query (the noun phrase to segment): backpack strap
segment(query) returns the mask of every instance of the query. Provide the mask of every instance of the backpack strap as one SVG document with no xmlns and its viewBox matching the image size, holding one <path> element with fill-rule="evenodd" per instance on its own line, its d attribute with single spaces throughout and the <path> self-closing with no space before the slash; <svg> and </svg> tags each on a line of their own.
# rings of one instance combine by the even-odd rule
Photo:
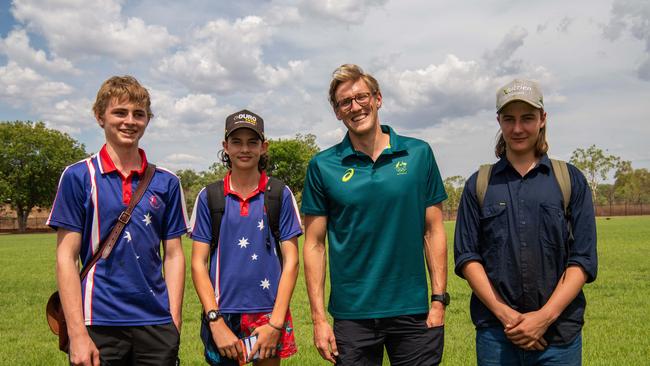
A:
<svg viewBox="0 0 650 366">
<path fill-rule="evenodd" d="M 269 177 L 267 183 L 264 194 L 264 205 L 269 223 L 269 229 L 275 240 L 276 246 L 276 251 L 282 267 L 283 261 L 282 254 L 280 244 L 281 244 L 280 237 L 280 218 L 282 207 L 282 198 L 285 186 L 287 186 L 282 181 L 274 177 Z"/>
<path fill-rule="evenodd" d="M 571 194 L 571 183 L 567 163 L 564 161 L 554 159 L 550 159 L 553 171 L 562 193 L 563 199 L 563 206 L 565 214 L 568 216 L 569 210 L 569 205 Z"/>
<path fill-rule="evenodd" d="M 224 182 L 223 180 L 219 180 L 206 186 L 207 201 L 211 216 L 212 238 L 210 245 L 210 250 L 211 254 L 215 250 L 219 240 L 220 230 L 221 223 L 225 209 Z"/>
<path fill-rule="evenodd" d="M 276 252 L 282 266 L 283 260 L 280 245 L 280 216 L 282 205 L 282 194 L 286 185 L 278 179 L 273 177 L 269 177 L 264 194 L 264 205 L 268 220 L 269 229 L 275 240 L 276 244 Z M 207 201 L 211 216 L 212 238 L 210 245 L 210 252 L 213 253 L 217 246 L 219 240 L 221 223 L 225 210 L 224 183 L 222 179 L 206 186 Z"/>
<path fill-rule="evenodd" d="M 476 192 L 479 205 L 479 208 L 482 208 L 486 193 L 493 165 L 491 164 L 485 164 L 480 166 L 477 179 L 476 186 Z"/>
<path fill-rule="evenodd" d="M 567 259 L 570 244 L 574 241 L 573 231 L 571 224 L 571 211 L 569 207 L 571 192 L 571 182 L 567 164 L 565 161 L 551 159 L 551 168 L 561 191 L 565 218 L 569 234 L 567 246 Z M 489 164 L 485 164 L 480 166 L 477 179 L 476 188 L 477 199 L 480 207 L 482 209 L 493 165 Z"/>
<path fill-rule="evenodd" d="M 561 191 L 563 199 L 563 204 L 565 220 L 566 220 L 569 233 L 569 243 L 573 242 L 574 240 L 573 232 L 571 224 L 571 211 L 569 207 L 572 187 L 569 173 L 567 163 L 564 161 L 554 159 L 550 159 L 553 172 Z"/>
</svg>

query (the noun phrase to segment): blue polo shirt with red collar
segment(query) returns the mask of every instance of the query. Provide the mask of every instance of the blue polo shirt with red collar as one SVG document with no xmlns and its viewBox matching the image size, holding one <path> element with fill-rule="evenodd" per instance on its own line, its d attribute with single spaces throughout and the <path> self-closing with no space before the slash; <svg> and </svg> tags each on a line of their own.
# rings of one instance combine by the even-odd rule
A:
<svg viewBox="0 0 650 366">
<path fill-rule="evenodd" d="M 107 259 L 100 259 L 81 284 L 83 312 L 86 325 L 133 326 L 163 324 L 171 322 L 167 289 L 162 273 L 161 241 L 179 237 L 187 232 L 189 223 L 179 178 L 171 172 L 158 166 L 151 182 L 142 199 L 134 209 L 130 220 Z M 56 230 L 60 228 L 81 233 L 80 259 L 84 264 L 90 260 L 102 241 L 106 239 L 115 224 L 120 213 L 125 210 L 142 177 L 147 164 L 146 156 L 143 150 L 139 150 L 142 162 L 140 169 L 124 176 L 116 168 L 104 145 L 99 153 L 67 167 L 61 176 L 56 197 L 47 224 Z"/>
<path fill-rule="evenodd" d="M 281 268 L 274 238 L 271 234 L 264 206 L 264 193 L 268 178 L 263 171 L 257 189 L 247 197 L 243 197 L 231 189 L 229 172 L 224 179 L 225 208 L 221 224 L 218 245 L 210 259 L 210 279 L 214 288 L 216 300 L 221 313 L 252 313 L 273 311 L 281 273 Z M 191 220 L 191 238 L 208 246 L 212 239 L 211 214 L 208 205 L 206 188 L 198 193 Z M 299 212 L 294 196 L 289 188 L 285 187 L 282 197 L 280 220 L 280 240 L 285 241 L 302 234 Z"/>
</svg>

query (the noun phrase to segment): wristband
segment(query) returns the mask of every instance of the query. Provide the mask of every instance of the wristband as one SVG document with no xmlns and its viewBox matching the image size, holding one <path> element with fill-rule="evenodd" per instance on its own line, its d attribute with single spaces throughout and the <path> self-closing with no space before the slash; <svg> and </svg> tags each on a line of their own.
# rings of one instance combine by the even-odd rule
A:
<svg viewBox="0 0 650 366">
<path fill-rule="evenodd" d="M 281 332 L 283 331 L 283 328 L 282 327 L 278 327 L 272 324 L 270 320 L 269 320 L 267 324 L 274 329 Z"/>
</svg>

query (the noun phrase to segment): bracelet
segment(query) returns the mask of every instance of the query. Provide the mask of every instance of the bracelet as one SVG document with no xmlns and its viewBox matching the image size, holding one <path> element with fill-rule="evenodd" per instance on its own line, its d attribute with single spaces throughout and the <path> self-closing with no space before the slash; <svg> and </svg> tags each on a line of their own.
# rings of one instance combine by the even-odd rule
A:
<svg viewBox="0 0 650 366">
<path fill-rule="evenodd" d="M 272 324 L 270 320 L 269 320 L 267 324 L 274 329 L 281 332 L 283 331 L 283 328 L 282 327 L 278 327 Z"/>
</svg>

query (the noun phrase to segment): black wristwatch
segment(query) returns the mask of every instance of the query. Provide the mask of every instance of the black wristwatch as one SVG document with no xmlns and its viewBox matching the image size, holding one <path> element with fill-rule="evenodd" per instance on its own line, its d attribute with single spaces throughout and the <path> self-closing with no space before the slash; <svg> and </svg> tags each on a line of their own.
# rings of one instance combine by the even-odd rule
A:
<svg viewBox="0 0 650 366">
<path fill-rule="evenodd" d="M 432 294 L 431 297 L 431 302 L 436 301 L 443 303 L 444 306 L 448 306 L 450 303 L 450 297 L 449 293 L 445 292 L 444 294 Z"/>
<path fill-rule="evenodd" d="M 207 321 L 210 322 L 214 322 L 223 316 L 219 310 L 211 310 L 207 312 L 205 316 Z"/>
</svg>

